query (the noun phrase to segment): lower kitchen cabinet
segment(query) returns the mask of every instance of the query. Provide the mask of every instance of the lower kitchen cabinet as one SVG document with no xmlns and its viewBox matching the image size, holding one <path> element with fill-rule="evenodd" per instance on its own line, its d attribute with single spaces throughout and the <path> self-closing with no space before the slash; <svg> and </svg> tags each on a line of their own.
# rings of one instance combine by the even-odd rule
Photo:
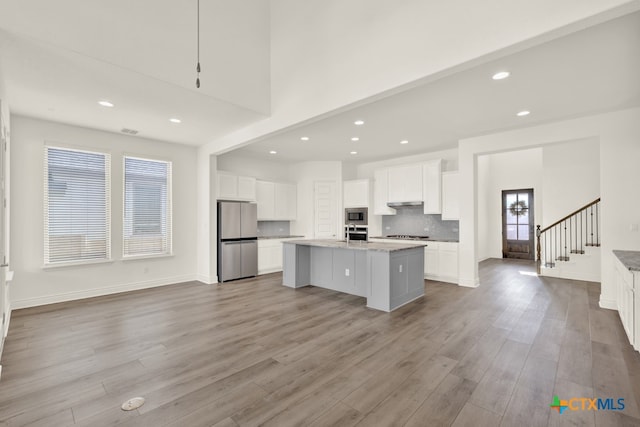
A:
<svg viewBox="0 0 640 427">
<path fill-rule="evenodd" d="M 615 281 L 617 306 L 623 327 L 631 344 L 635 350 L 640 351 L 640 272 L 635 271 L 631 271 L 616 257 L 614 257 Z"/>
<path fill-rule="evenodd" d="M 425 250 L 425 278 L 432 280 L 454 283 L 458 283 L 458 242 L 430 242 Z"/>
<path fill-rule="evenodd" d="M 283 247 L 282 245 L 283 241 L 292 240 L 290 239 L 258 239 L 258 275 L 282 271 L 283 265 Z"/>
</svg>

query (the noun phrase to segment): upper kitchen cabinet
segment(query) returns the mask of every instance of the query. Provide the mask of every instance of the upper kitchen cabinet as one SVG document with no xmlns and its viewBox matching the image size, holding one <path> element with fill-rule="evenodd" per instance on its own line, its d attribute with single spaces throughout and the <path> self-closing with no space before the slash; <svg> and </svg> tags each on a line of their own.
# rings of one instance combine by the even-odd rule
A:
<svg viewBox="0 0 640 427">
<path fill-rule="evenodd" d="M 257 217 L 258 220 L 271 219 L 275 218 L 275 183 L 266 181 L 257 181 L 256 184 Z"/>
<path fill-rule="evenodd" d="M 422 185 L 424 208 L 424 214 L 442 214 L 441 191 L 441 168 L 442 160 L 438 159 L 439 160 L 430 161 L 423 164 L 422 171 L 423 180 Z"/>
<path fill-rule="evenodd" d="M 396 215 L 396 210 L 387 206 L 388 200 L 388 190 L 389 186 L 388 177 L 388 169 L 382 169 L 374 171 L 373 214 L 378 215 Z"/>
<path fill-rule="evenodd" d="M 343 203 L 345 208 L 369 207 L 369 179 L 360 179 L 356 180 L 344 181 L 343 192 Z"/>
<path fill-rule="evenodd" d="M 241 176 L 226 172 L 217 172 L 217 199 L 221 200 L 256 201 L 256 179 L 252 177 Z"/>
<path fill-rule="evenodd" d="M 277 219 L 290 220 L 295 220 L 297 216 L 297 189 L 296 185 L 279 183 L 275 183 L 275 215 Z"/>
<path fill-rule="evenodd" d="M 388 169 L 388 202 L 414 202 L 423 200 L 423 167 L 421 163 L 415 165 L 401 166 Z"/>
<path fill-rule="evenodd" d="M 444 172 L 442 175 L 442 220 L 459 220 L 459 176 L 458 172 Z"/>
<path fill-rule="evenodd" d="M 257 201 L 257 220 L 295 220 L 297 216 L 297 195 L 296 186 L 292 184 L 278 183 L 266 181 L 257 181 L 256 185 Z"/>
</svg>

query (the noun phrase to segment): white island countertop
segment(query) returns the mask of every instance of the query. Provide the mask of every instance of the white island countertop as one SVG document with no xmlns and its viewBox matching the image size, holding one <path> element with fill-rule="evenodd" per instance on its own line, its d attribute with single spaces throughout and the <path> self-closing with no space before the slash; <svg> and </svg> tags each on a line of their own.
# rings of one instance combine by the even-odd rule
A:
<svg viewBox="0 0 640 427">
<path fill-rule="evenodd" d="M 286 241 L 286 243 L 299 245 L 334 248 L 359 250 L 374 251 L 391 252 L 428 246 L 428 242 L 418 242 L 412 243 L 400 242 L 396 243 L 356 241 L 347 242 L 343 240 L 319 239 L 303 239 L 299 240 L 292 240 Z"/>
</svg>

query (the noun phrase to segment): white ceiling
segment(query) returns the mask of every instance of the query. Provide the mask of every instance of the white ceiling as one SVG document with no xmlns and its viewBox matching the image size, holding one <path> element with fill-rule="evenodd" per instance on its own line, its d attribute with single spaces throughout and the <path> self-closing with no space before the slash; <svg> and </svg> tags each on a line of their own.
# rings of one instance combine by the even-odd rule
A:
<svg viewBox="0 0 640 427">
<path fill-rule="evenodd" d="M 640 105 L 640 13 L 634 13 L 440 79 L 435 81 L 294 129 L 287 130 L 231 152 L 233 154 L 283 161 L 318 160 L 340 160 L 360 163 L 455 147 L 459 139 L 517 127 Z M 495 81 L 490 77 L 499 70 L 507 70 L 512 74 L 507 80 Z M 532 111 L 528 117 L 517 117 L 516 113 L 523 110 Z M 356 127 L 353 123 L 357 119 L 365 119 L 365 125 Z M 350 137 L 360 137 L 359 142 L 352 142 Z M 306 142 L 299 140 L 303 136 L 311 138 Z M 401 145 L 400 140 L 409 140 L 409 144 Z M 278 151 L 276 155 L 269 155 L 270 150 Z"/>
<path fill-rule="evenodd" d="M 124 127 L 139 130 L 141 136 L 175 142 L 200 145 L 268 116 L 270 105 L 270 84 L 269 3 L 261 0 L 209 0 L 201 2 L 201 88 L 196 90 L 196 1 L 180 2 L 168 0 L 61 0 L 53 2 L 46 0 L 0 0 L 0 61 L 13 113 L 117 132 Z M 107 109 L 96 104 L 102 98 L 115 103 L 115 108 Z M 167 121 L 171 117 L 181 118 L 182 124 L 176 125 Z"/>
<path fill-rule="evenodd" d="M 201 89 L 195 89 L 196 37 L 196 3 L 167 0 L 20 0 L 0 0 L 0 66 L 13 113 L 115 132 L 123 128 L 136 129 L 142 137 L 199 146 L 270 117 L 271 92 L 270 2 L 266 0 L 207 0 L 201 2 Z M 359 102 L 359 106 L 302 123 L 232 152 L 272 160 L 337 160 L 363 162 L 452 147 L 461 138 L 504 129 L 592 113 L 640 105 L 640 13 L 635 13 L 503 58 L 440 79 L 386 98 Z M 497 83 L 489 78 L 498 69 L 509 69 L 512 78 Z M 100 107 L 96 102 L 105 98 L 115 103 L 115 108 Z M 527 118 L 514 117 L 521 108 L 533 111 Z M 352 124 L 357 117 L 367 121 L 361 128 Z M 183 119 L 180 125 L 169 123 L 170 116 Z M 310 142 L 300 142 L 300 136 L 310 136 Z M 359 136 L 360 142 L 350 142 L 351 136 Z M 403 138 L 411 142 L 405 146 L 398 143 Z M 268 155 L 269 150 L 278 150 L 278 155 Z"/>
</svg>

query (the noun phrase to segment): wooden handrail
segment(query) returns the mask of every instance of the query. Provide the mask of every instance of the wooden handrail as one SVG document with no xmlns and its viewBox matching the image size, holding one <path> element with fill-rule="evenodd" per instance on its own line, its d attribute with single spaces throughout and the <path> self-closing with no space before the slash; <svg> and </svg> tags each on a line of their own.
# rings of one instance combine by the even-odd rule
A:
<svg viewBox="0 0 640 427">
<path fill-rule="evenodd" d="M 573 216 L 590 207 L 600 202 L 602 198 L 599 198 L 595 200 L 580 208 L 559 220 L 539 231 L 539 235 L 559 224 Z"/>
</svg>

